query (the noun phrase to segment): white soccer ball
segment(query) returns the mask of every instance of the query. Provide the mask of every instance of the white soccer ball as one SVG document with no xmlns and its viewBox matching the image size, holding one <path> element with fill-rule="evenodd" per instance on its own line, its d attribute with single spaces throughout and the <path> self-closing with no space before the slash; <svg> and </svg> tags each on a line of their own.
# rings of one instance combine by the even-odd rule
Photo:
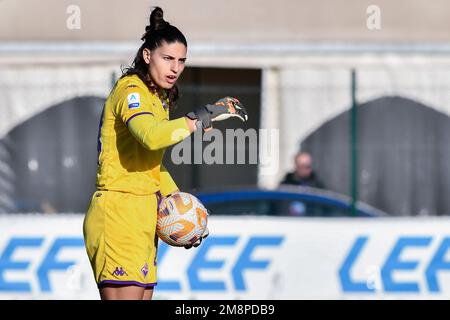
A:
<svg viewBox="0 0 450 320">
<path fill-rule="evenodd" d="M 183 247 L 181 246 L 191 245 L 199 239 L 207 227 L 208 212 L 199 199 L 189 193 L 181 192 L 176 192 L 167 197 L 163 198 L 159 206 L 157 220 L 156 232 L 160 239 L 172 246 Z"/>
</svg>

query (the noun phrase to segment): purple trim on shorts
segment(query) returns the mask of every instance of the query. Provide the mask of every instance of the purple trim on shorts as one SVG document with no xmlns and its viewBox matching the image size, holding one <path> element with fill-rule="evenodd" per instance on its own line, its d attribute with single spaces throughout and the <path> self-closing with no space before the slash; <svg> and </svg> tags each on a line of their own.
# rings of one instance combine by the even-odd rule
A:
<svg viewBox="0 0 450 320">
<path fill-rule="evenodd" d="M 139 112 L 141 113 L 137 113 L 131 116 L 126 122 L 126 126 L 128 126 L 129 121 L 135 117 L 139 115 L 146 114 L 153 115 L 153 113 L 149 112 Z"/>
<path fill-rule="evenodd" d="M 146 288 L 153 287 L 157 285 L 157 282 L 153 283 L 145 284 L 139 282 L 133 281 L 129 281 L 111 280 L 103 280 L 105 281 L 101 281 L 98 285 L 98 288 L 105 284 L 110 284 L 129 285 L 135 285 Z"/>
</svg>

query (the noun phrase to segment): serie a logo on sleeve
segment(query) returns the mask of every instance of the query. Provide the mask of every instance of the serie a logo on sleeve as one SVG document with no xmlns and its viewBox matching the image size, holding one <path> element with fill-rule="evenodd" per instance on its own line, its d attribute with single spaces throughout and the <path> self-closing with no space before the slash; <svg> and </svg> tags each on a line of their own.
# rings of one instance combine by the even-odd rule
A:
<svg viewBox="0 0 450 320">
<path fill-rule="evenodd" d="M 128 108 L 131 109 L 135 109 L 140 107 L 140 97 L 139 93 L 130 93 L 127 97 L 128 104 Z"/>
</svg>

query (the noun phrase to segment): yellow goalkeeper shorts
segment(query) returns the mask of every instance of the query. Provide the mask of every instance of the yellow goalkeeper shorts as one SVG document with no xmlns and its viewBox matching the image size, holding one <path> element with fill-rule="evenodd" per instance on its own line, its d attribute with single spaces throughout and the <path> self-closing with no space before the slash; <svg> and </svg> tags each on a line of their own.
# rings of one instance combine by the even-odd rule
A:
<svg viewBox="0 0 450 320">
<path fill-rule="evenodd" d="M 156 286 L 157 252 L 158 238 L 156 234 L 157 210 L 159 198 L 159 194 L 139 196 L 128 193 L 109 191 L 97 191 L 93 194 L 89 209 L 84 219 L 83 230 L 86 249 L 98 287 L 108 284 L 129 285 L 135 285 L 147 288 Z"/>
</svg>

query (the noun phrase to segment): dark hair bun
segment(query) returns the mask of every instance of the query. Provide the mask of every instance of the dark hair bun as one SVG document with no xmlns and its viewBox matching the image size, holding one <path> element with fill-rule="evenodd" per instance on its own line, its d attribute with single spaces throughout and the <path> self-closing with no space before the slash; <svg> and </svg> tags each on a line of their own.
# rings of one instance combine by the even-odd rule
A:
<svg viewBox="0 0 450 320">
<path fill-rule="evenodd" d="M 164 20 L 163 15 L 163 10 L 159 7 L 155 7 L 150 16 L 150 25 L 146 27 L 146 31 L 148 31 L 147 28 L 148 28 L 153 31 L 161 30 L 169 26 L 169 23 Z"/>
<path fill-rule="evenodd" d="M 153 11 L 152 11 L 149 19 L 150 23 L 150 24 L 146 26 L 144 35 L 141 38 L 141 40 L 145 40 L 146 37 L 152 32 L 162 30 L 171 25 L 163 19 L 163 10 L 159 7 L 154 7 Z"/>
</svg>

